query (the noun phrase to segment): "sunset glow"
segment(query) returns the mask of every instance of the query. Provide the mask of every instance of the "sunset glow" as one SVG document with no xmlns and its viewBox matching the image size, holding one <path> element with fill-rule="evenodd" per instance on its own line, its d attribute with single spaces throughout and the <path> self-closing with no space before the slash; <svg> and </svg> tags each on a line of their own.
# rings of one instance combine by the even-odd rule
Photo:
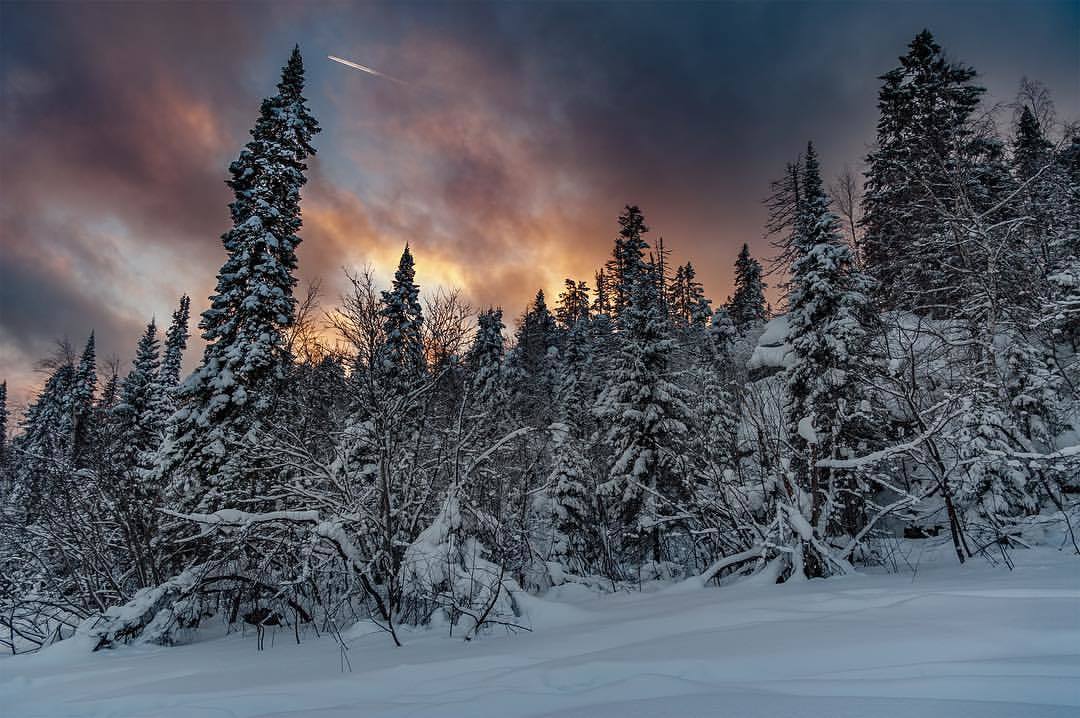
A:
<svg viewBox="0 0 1080 718">
<path fill-rule="evenodd" d="M 978 32 L 945 9 L 903 4 L 719 4 L 708 6 L 509 6 L 273 4 L 254 14 L 243 3 L 58 5 L 0 4 L 0 139 L 6 159 L 1 169 L 0 358 L 14 404 L 23 404 L 38 379 L 32 367 L 58 337 L 78 338 L 95 328 L 103 351 L 126 360 L 148 313 L 164 317 L 182 292 L 191 292 L 198 315 L 222 257 L 219 236 L 228 227 L 226 173 L 285 50 L 298 41 L 310 59 L 308 96 L 323 126 L 305 195 L 299 271 L 304 282 L 320 277 L 330 304 L 344 285 L 341 268 L 372 264 L 387 279 L 406 240 L 415 248 L 420 286 L 460 286 L 474 306 L 500 305 L 514 318 L 539 287 L 557 295 L 566 276 L 590 282 L 609 252 L 616 214 L 628 201 L 641 205 L 655 236 L 663 236 L 678 262 L 692 259 L 710 297 L 722 302 L 730 290 L 732 261 L 742 241 L 766 258 L 761 200 L 786 160 L 813 136 L 830 168 L 859 167 L 872 133 L 878 71 L 890 66 L 913 32 L 929 23 L 957 57 L 980 68 L 995 100 L 1008 101 L 1022 75 L 1038 77 L 1052 89 L 1063 117 L 1078 111 L 1076 5 L 971 5 Z M 326 56 L 356 59 L 409 85 L 350 71 Z M 840 40 L 872 20 L 875 39 L 853 45 Z"/>
</svg>

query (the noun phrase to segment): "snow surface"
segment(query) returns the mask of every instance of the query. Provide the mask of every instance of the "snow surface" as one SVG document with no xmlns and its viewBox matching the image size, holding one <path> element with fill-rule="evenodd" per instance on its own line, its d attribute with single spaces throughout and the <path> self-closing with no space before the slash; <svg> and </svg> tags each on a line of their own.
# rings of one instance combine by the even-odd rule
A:
<svg viewBox="0 0 1080 718">
<path fill-rule="evenodd" d="M 276 717 L 435 716 L 441 718 L 539 716 L 594 718 L 680 717 L 765 718 L 827 716 L 831 718 L 1080 716 L 1080 558 L 1048 549 L 1014 552 L 1015 571 L 977 559 L 962 567 L 947 561 L 944 544 L 915 541 L 908 561 L 921 564 L 916 572 L 842 577 L 776 586 L 748 580 L 736 585 L 688 590 L 685 583 L 644 593 L 597 596 L 580 586 L 561 586 L 559 599 L 530 599 L 526 604 L 535 632 L 486 636 L 468 643 L 447 636 L 445 627 L 405 632 L 405 647 L 395 650 L 386 635 L 362 625 L 345 634 L 352 671 L 342 671 L 340 649 L 330 638 L 309 638 L 298 647 L 284 630 L 259 653 L 254 640 L 235 634 L 175 648 L 129 647 L 90 654 L 85 639 L 70 639 L 36 655 L 0 658 L 0 713 L 6 716 Z"/>
<path fill-rule="evenodd" d="M 790 346 L 787 342 L 790 331 L 789 321 L 787 315 L 776 316 L 766 324 L 763 332 L 760 336 L 748 362 L 747 366 L 751 371 L 766 368 L 774 368 L 781 369 L 788 368 L 793 365 L 794 359 Z"/>
<path fill-rule="evenodd" d="M 807 443 L 812 444 L 818 443 L 817 435 L 813 427 L 813 416 L 806 416 L 799 420 L 798 425 L 798 433 Z"/>
</svg>

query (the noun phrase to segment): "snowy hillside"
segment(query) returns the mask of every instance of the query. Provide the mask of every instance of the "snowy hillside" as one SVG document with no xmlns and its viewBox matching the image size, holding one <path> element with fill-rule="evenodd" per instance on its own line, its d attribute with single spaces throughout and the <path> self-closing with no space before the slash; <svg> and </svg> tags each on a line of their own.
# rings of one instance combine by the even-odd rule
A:
<svg viewBox="0 0 1080 718">
<path fill-rule="evenodd" d="M 467 644 L 436 627 L 407 634 L 403 649 L 361 625 L 345 636 L 348 667 L 332 638 L 307 638 L 297 647 L 289 633 L 280 633 L 259 653 L 252 636 L 231 635 L 176 648 L 128 647 L 95 653 L 76 638 L 36 654 L 0 659 L 0 701 L 5 716 L 121 716 L 193 718 L 267 716 L 401 716 L 478 717 L 545 716 L 606 718 L 722 716 L 726 718 L 796 716 L 929 718 L 939 716 L 1002 718 L 1076 716 L 1080 711 L 1080 568 L 1074 555 L 1047 549 L 1015 552 L 1015 571 L 979 560 L 962 567 L 935 561 L 916 542 L 909 560 L 918 570 L 756 586 L 752 580 L 718 589 L 669 587 L 665 590 L 600 597 L 585 593 L 529 604 L 533 633 L 487 636 Z"/>
</svg>

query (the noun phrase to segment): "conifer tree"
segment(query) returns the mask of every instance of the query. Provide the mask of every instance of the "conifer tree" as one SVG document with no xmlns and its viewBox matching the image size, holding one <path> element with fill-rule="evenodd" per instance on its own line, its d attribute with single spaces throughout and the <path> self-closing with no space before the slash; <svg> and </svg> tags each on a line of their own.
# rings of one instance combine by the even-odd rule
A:
<svg viewBox="0 0 1080 718">
<path fill-rule="evenodd" d="M 65 342 L 52 362 L 53 369 L 25 413 L 12 447 L 20 460 L 14 468 L 14 484 L 11 496 L 12 507 L 28 526 L 34 521 L 47 498 L 46 494 L 50 488 L 47 478 L 50 474 L 65 471 L 72 466 L 75 412 L 73 402 L 76 371 L 69 346 Z"/>
<path fill-rule="evenodd" d="M 554 419 L 550 399 L 555 387 L 560 340 L 560 333 L 554 316 L 547 307 L 543 290 L 538 290 L 534 300 L 520 319 L 513 348 L 507 359 L 508 371 L 522 420 L 527 424 L 541 427 L 546 426 Z"/>
<path fill-rule="evenodd" d="M 166 398 L 160 372 L 160 347 L 155 322 L 151 321 L 139 341 L 131 370 L 121 382 L 118 401 L 111 412 L 113 434 L 107 470 L 111 475 L 108 485 L 103 487 L 116 517 L 116 523 L 124 537 L 126 557 L 141 588 L 161 579 L 152 546 L 157 533 L 161 488 L 150 476 L 155 451 L 160 443 L 167 415 L 164 410 Z"/>
<path fill-rule="evenodd" d="M 704 295 L 703 286 L 696 279 L 696 271 L 690 261 L 677 267 L 674 277 L 666 289 L 669 311 L 673 322 L 681 328 L 702 328 L 706 326 L 712 313 L 710 300 Z"/>
<path fill-rule="evenodd" d="M 7 451 L 8 431 L 7 387 L 7 382 L 0 383 L 0 466 L 4 465 L 6 458 Z"/>
<path fill-rule="evenodd" d="M 610 277 L 602 267 L 594 275 L 596 291 L 593 301 L 592 310 L 593 314 L 600 315 L 611 316 L 613 312 L 611 297 L 611 284 Z"/>
<path fill-rule="evenodd" d="M 71 389 L 71 409 L 73 418 L 72 437 L 72 459 L 75 465 L 79 466 L 87 460 L 93 444 L 93 415 L 95 396 L 97 385 L 97 368 L 95 342 L 95 334 L 91 332 L 79 361 Z"/>
<path fill-rule="evenodd" d="M 382 354 L 380 358 L 382 374 L 400 391 L 411 391 L 426 371 L 422 330 L 423 320 L 422 310 L 419 300 L 419 288 L 415 281 L 414 261 L 408 245 L 406 244 L 394 277 L 391 290 L 382 292 L 382 315 L 385 341 Z"/>
<path fill-rule="evenodd" d="M 1020 117 L 1017 123 L 1016 135 L 1014 142 L 1013 163 L 1019 179 L 1027 181 L 1034 177 L 1053 161 L 1053 145 L 1046 136 L 1044 128 L 1040 124 L 1030 106 L 1025 104 L 1022 109 Z"/>
<path fill-rule="evenodd" d="M 900 58 L 900 66 L 883 75 L 878 104 L 880 112 L 875 149 L 869 154 L 864 201 L 862 260 L 885 302 L 939 315 L 956 300 L 958 281 L 952 270 L 960 262 L 939 219 L 941 210 L 957 199 L 952 180 L 958 167 L 972 160 L 972 132 L 968 121 L 985 90 L 971 83 L 976 74 L 972 68 L 948 62 L 930 32 L 923 29 L 910 44 L 907 54 Z"/>
<path fill-rule="evenodd" d="M 162 410 L 164 394 L 160 373 L 160 347 L 155 322 L 151 320 L 139 341 L 131 372 L 121 382 L 118 402 L 112 410 L 118 425 L 117 447 L 118 453 L 114 456 L 126 467 L 133 467 L 145 462 L 145 454 L 155 449 L 161 438 L 165 417 Z"/>
<path fill-rule="evenodd" d="M 762 280 L 762 266 L 750 253 L 748 245 L 744 242 L 735 263 L 735 287 L 733 295 L 728 305 L 728 314 L 739 330 L 744 332 L 764 323 L 766 315 L 766 301 L 764 291 L 765 286 Z"/>
<path fill-rule="evenodd" d="M 589 292 L 587 284 L 583 281 L 576 281 L 567 277 L 564 282 L 565 289 L 559 296 L 559 304 L 556 310 L 555 315 L 561 325 L 565 329 L 570 329 L 578 320 L 587 320 L 590 314 L 589 301 Z"/>
<path fill-rule="evenodd" d="M 675 347 L 660 299 L 653 266 L 644 263 L 643 250 L 648 247 L 641 235 L 646 228 L 639 208 L 629 206 L 620 219 L 623 281 L 627 286 L 628 303 L 619 319 L 620 350 L 611 375 L 595 409 L 599 419 L 607 424 L 606 438 L 614 453 L 607 478 L 599 490 L 613 500 L 621 521 L 643 553 L 658 562 L 663 556 L 663 534 L 676 526 L 662 519 L 678 513 L 677 505 L 687 497 L 687 484 L 679 466 L 680 451 L 685 440 L 690 414 L 685 391 L 671 380 L 671 355 Z"/>
<path fill-rule="evenodd" d="M 117 366 L 115 365 L 110 368 L 108 376 L 102 388 L 95 407 L 98 414 L 107 413 L 113 409 L 119 399 L 120 379 Z"/>
<path fill-rule="evenodd" d="M 166 390 L 170 391 L 179 384 L 184 353 L 190 335 L 188 327 L 190 311 L 190 298 L 186 294 L 180 298 L 178 308 L 173 312 L 171 323 L 166 333 L 160 369 L 161 383 Z"/>
<path fill-rule="evenodd" d="M 830 500 L 840 492 L 857 493 L 852 486 L 840 486 L 846 479 L 836 470 L 817 467 L 818 460 L 840 457 L 845 446 L 850 446 L 850 421 L 858 410 L 858 398 L 854 393 L 856 360 L 864 351 L 869 306 L 866 294 L 869 285 L 856 270 L 851 250 L 842 239 L 837 218 L 830 210 L 813 144 L 809 144 L 803 163 L 803 201 L 797 224 L 794 248 L 797 255 L 791 267 L 789 306 L 789 340 L 795 360 L 786 375 L 788 434 L 796 453 L 791 466 L 795 484 L 787 489 L 790 498 L 814 533 L 814 541 L 804 535 L 800 537 L 802 570 L 810 577 L 826 575 L 834 570 L 822 549 L 835 520 Z"/>
<path fill-rule="evenodd" d="M 548 480 L 550 488 L 553 523 L 551 558 L 562 562 L 574 571 L 583 572 L 588 558 L 589 546 L 594 533 L 595 521 L 593 507 L 593 493 L 589 486 L 588 465 L 571 424 L 564 422 L 555 422 L 550 427 L 552 443 L 552 470 Z"/>
<path fill-rule="evenodd" d="M 293 324 L 296 302 L 294 297 L 297 236 L 300 226 L 300 189 L 305 183 L 306 158 L 314 152 L 310 139 L 320 130 L 303 97 L 304 69 L 298 46 L 283 71 L 277 94 L 264 100 L 249 142 L 229 170 L 234 199 L 230 206 L 233 226 L 223 237 L 227 258 L 219 273 L 216 290 L 199 324 L 207 344 L 201 365 L 175 395 L 179 407 L 170 421 L 170 437 L 165 445 L 160 469 L 173 480 L 172 492 L 180 510 L 215 510 L 242 497 L 251 498 L 263 492 L 244 452 L 257 437 L 272 410 L 273 398 L 288 359 L 282 343 L 283 330 Z"/>
<path fill-rule="evenodd" d="M 4 506 L 12 490 L 12 478 L 10 474 L 10 469 L 8 453 L 8 419 L 7 396 L 7 381 L 0 382 L 0 507 Z"/>
<path fill-rule="evenodd" d="M 467 364 L 472 373 L 471 382 L 471 392 L 475 400 L 482 406 L 498 405 L 502 403 L 500 396 L 503 391 L 503 363 L 505 352 L 503 334 L 504 328 L 501 308 L 490 308 L 479 314 L 477 332 L 467 358 Z"/>
</svg>

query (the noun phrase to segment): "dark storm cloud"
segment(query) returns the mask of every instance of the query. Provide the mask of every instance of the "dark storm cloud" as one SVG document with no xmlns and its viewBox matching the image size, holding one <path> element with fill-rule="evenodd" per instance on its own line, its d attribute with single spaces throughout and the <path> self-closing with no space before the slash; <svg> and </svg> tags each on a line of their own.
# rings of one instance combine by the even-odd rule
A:
<svg viewBox="0 0 1080 718">
<path fill-rule="evenodd" d="M 763 255 L 761 198 L 785 163 L 814 138 L 830 174 L 860 162 L 874 131 L 877 76 L 894 65 L 913 33 L 928 25 L 953 57 L 977 66 L 996 101 L 1008 100 L 1023 74 L 1048 83 L 1066 120 L 1080 113 L 1077 3 L 877 3 L 599 4 L 430 4 L 250 3 L 0 5 L 0 229 L 5 257 L 1 270 L 0 359 L 20 365 L 3 372 L 15 376 L 54 335 L 99 325 L 111 344 L 106 351 L 127 355 L 149 314 L 166 315 L 181 290 L 201 305 L 221 262 L 220 233 L 227 227 L 225 173 L 293 41 L 306 51 L 310 102 L 324 128 L 305 193 L 301 274 L 325 279 L 332 300 L 342 266 L 371 262 L 387 277 L 405 240 L 414 244 L 422 284 L 457 284 L 476 304 L 501 303 L 514 315 L 538 287 L 556 290 L 566 275 L 587 279 L 608 252 L 615 217 L 625 202 L 638 203 L 679 260 L 693 258 L 711 296 L 721 301 L 728 291 L 731 261 L 743 240 Z M 325 61 L 328 53 L 351 59 L 410 82 L 404 86 Z"/>
</svg>

